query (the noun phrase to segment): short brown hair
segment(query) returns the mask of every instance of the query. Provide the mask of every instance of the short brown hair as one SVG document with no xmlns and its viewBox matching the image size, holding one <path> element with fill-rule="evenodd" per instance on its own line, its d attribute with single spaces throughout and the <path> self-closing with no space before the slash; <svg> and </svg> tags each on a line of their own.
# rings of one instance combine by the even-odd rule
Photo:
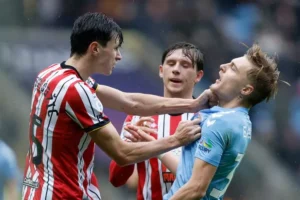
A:
<svg viewBox="0 0 300 200">
<path fill-rule="evenodd" d="M 165 59 L 176 50 L 181 49 L 182 49 L 182 53 L 192 61 L 193 68 L 196 63 L 197 71 L 203 70 L 204 68 L 204 55 L 200 50 L 199 48 L 192 44 L 185 42 L 179 42 L 172 45 L 164 51 L 164 52 L 162 56 L 162 64 L 164 64 Z"/>
<path fill-rule="evenodd" d="M 248 71 L 247 76 L 254 88 L 254 90 L 247 98 L 248 103 L 253 106 L 259 103 L 264 100 L 269 101 L 270 98 L 275 96 L 278 90 L 277 85 L 278 80 L 280 72 L 279 72 L 276 61 L 276 57 L 271 57 L 266 53 L 262 51 L 260 45 L 255 44 L 250 48 L 249 48 L 245 55 L 249 60 L 255 67 Z"/>
</svg>

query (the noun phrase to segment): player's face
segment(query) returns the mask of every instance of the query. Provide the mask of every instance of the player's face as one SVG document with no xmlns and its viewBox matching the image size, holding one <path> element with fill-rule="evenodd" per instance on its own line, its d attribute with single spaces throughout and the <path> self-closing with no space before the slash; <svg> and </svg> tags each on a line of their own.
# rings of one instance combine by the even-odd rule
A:
<svg viewBox="0 0 300 200">
<path fill-rule="evenodd" d="M 173 52 L 167 56 L 164 62 L 160 67 L 160 71 L 159 76 L 163 79 L 165 92 L 171 96 L 184 98 L 185 97 L 192 94 L 195 83 L 199 82 L 203 75 L 203 70 L 197 72 L 196 67 L 192 65 L 192 61 L 182 53 L 182 49 L 178 49 Z"/>
<path fill-rule="evenodd" d="M 97 54 L 96 68 L 96 72 L 105 75 L 110 75 L 117 62 L 122 59 L 122 57 L 119 48 L 119 40 L 114 37 L 107 43 L 108 44 L 104 47 L 102 47 L 99 43 L 99 53 Z"/>
<path fill-rule="evenodd" d="M 210 86 L 210 89 L 217 95 L 219 99 L 225 101 L 229 101 L 239 96 L 241 93 L 244 94 L 244 91 L 247 90 L 247 89 L 249 85 L 249 81 L 247 77 L 247 73 L 253 66 L 253 64 L 244 56 L 245 57 L 241 57 L 233 59 L 230 63 L 222 64 L 220 68 L 219 74 L 220 78 L 216 80 L 216 82 Z"/>
</svg>

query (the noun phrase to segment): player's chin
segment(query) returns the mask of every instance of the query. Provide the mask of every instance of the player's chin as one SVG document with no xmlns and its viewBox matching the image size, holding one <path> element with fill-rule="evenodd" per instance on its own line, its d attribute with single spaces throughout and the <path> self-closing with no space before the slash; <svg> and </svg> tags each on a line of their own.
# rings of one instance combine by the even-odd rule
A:
<svg viewBox="0 0 300 200">
<path fill-rule="evenodd" d="M 210 85 L 209 89 L 214 93 L 218 93 L 217 92 L 219 88 L 219 85 L 215 83 L 211 84 L 213 85 Z"/>
<path fill-rule="evenodd" d="M 109 70 L 103 73 L 103 75 L 108 76 L 110 76 L 112 74 L 112 70 L 113 69 Z"/>
<path fill-rule="evenodd" d="M 168 87 L 169 92 L 173 94 L 177 94 L 182 92 L 183 90 L 183 88 L 181 87 Z"/>
</svg>

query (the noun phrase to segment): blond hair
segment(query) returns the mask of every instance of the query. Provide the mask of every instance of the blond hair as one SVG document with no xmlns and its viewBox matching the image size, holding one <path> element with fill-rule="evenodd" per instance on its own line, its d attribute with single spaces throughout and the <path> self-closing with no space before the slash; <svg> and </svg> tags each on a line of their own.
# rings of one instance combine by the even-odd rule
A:
<svg viewBox="0 0 300 200">
<path fill-rule="evenodd" d="M 247 73 L 247 76 L 250 82 L 254 86 L 254 90 L 247 98 L 248 103 L 253 106 L 260 102 L 264 100 L 269 101 L 269 99 L 277 94 L 278 87 L 277 85 L 279 77 L 280 72 L 277 66 L 276 57 L 270 57 L 267 53 L 263 52 L 260 46 L 255 44 L 250 48 L 249 48 L 245 55 L 249 60 L 255 67 L 251 68 Z"/>
</svg>

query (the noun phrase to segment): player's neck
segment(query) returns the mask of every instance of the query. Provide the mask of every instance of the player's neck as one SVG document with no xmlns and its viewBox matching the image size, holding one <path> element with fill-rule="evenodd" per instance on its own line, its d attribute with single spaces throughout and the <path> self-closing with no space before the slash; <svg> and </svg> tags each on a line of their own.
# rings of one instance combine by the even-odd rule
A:
<svg viewBox="0 0 300 200">
<path fill-rule="evenodd" d="M 165 90 L 164 91 L 164 97 L 171 98 L 179 98 L 188 99 L 192 99 L 193 97 L 192 93 L 171 93 Z"/>
<path fill-rule="evenodd" d="M 72 56 L 66 61 L 66 65 L 69 65 L 74 67 L 78 72 L 84 81 L 88 79 L 88 77 L 92 75 L 93 73 L 91 69 L 91 67 L 89 67 L 88 61 L 83 57 L 77 58 L 79 57 Z"/>
<path fill-rule="evenodd" d="M 240 99 L 237 98 L 230 100 L 231 101 L 219 99 L 219 106 L 225 108 L 232 108 L 241 107 L 250 108 L 249 106 L 243 103 Z"/>
</svg>

